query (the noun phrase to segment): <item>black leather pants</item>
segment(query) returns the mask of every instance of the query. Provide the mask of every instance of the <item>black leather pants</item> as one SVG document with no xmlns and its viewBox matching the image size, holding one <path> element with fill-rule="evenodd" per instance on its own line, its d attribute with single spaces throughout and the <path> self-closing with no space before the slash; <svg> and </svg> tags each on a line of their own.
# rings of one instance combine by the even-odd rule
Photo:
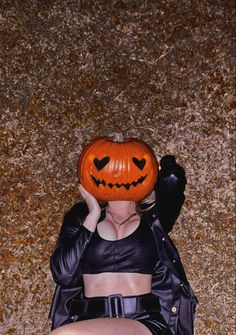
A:
<svg viewBox="0 0 236 335">
<path fill-rule="evenodd" d="M 171 335 L 171 333 L 165 321 L 159 312 L 143 312 L 136 314 L 132 314 L 126 317 L 127 318 L 136 320 L 140 322 L 144 325 L 150 330 L 152 335 Z M 84 316 L 79 320 L 88 320 L 93 318 Z M 101 318 L 108 317 L 110 316 L 106 316 L 102 315 Z"/>
<path fill-rule="evenodd" d="M 122 317 L 135 320 L 140 322 L 144 325 L 150 330 L 153 335 L 172 335 L 164 319 L 160 313 L 160 307 L 159 302 L 157 297 L 153 297 L 150 293 L 146 295 L 127 297 L 124 298 L 129 300 L 124 303 L 125 308 L 121 312 L 119 301 L 121 296 L 121 302 L 123 297 L 120 295 L 116 295 L 103 298 L 89 298 L 90 303 L 86 304 L 86 299 L 78 301 L 74 301 L 72 304 L 72 315 L 74 315 L 74 321 L 81 320 L 87 320 L 96 318 L 100 318 L 115 317 L 116 312 L 121 315 L 116 317 Z M 139 301 L 138 306 L 135 307 L 135 301 L 141 297 L 141 299 L 145 298 L 149 298 L 151 295 L 151 302 Z M 104 300 L 108 299 L 111 304 L 104 304 Z M 137 311 L 133 313 L 129 312 L 133 309 Z M 89 304 L 92 308 L 88 308 Z M 86 309 L 82 306 L 87 306 Z M 78 317 L 75 317 L 77 313 Z M 103 307 L 101 307 L 101 302 Z"/>
</svg>

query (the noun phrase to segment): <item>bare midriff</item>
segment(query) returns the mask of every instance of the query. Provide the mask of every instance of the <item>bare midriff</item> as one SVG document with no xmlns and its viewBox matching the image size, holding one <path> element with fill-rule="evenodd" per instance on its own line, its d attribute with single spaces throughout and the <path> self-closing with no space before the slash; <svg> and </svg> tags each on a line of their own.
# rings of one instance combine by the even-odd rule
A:
<svg viewBox="0 0 236 335">
<path fill-rule="evenodd" d="M 114 294 L 121 294 L 125 296 L 129 296 L 146 294 L 151 292 L 152 275 L 148 274 L 132 273 L 117 273 L 107 272 L 109 273 L 91 274 L 83 274 L 84 287 L 85 297 L 108 296 Z"/>
</svg>

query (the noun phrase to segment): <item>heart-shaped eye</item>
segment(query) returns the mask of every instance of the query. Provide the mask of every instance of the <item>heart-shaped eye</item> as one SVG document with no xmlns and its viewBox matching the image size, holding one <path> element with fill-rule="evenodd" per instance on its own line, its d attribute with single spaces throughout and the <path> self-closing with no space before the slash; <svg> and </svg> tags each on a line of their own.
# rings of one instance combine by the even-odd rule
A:
<svg viewBox="0 0 236 335">
<path fill-rule="evenodd" d="M 95 158 L 93 162 L 97 169 L 99 171 L 105 167 L 109 161 L 111 159 L 107 156 L 105 157 L 104 158 L 100 160 L 96 158 Z"/>
<path fill-rule="evenodd" d="M 146 160 L 144 158 L 140 160 L 135 157 L 133 157 L 132 160 L 137 167 L 141 170 L 143 170 L 144 167 L 146 163 Z"/>
</svg>

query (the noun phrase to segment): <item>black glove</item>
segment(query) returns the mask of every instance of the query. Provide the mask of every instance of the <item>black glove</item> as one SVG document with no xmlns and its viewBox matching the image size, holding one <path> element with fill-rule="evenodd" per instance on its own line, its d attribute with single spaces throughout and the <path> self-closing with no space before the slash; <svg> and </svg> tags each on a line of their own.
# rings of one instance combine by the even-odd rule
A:
<svg viewBox="0 0 236 335">
<path fill-rule="evenodd" d="M 158 179 L 163 179 L 173 174 L 181 180 L 181 181 L 186 183 L 185 171 L 181 166 L 176 163 L 176 160 L 174 155 L 166 155 L 161 158 L 160 163 L 161 171 L 160 169 Z"/>
</svg>

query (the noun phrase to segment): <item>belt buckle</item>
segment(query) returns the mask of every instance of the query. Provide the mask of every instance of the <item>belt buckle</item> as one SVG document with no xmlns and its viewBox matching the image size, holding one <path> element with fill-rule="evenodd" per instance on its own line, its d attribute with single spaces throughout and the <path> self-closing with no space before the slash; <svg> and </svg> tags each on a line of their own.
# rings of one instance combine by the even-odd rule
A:
<svg viewBox="0 0 236 335">
<path fill-rule="evenodd" d="M 116 294 L 114 295 L 109 295 L 108 298 L 109 315 L 110 317 L 114 317 L 119 318 L 120 317 L 124 318 L 125 317 L 124 308 L 123 296 L 120 294 Z"/>
</svg>

